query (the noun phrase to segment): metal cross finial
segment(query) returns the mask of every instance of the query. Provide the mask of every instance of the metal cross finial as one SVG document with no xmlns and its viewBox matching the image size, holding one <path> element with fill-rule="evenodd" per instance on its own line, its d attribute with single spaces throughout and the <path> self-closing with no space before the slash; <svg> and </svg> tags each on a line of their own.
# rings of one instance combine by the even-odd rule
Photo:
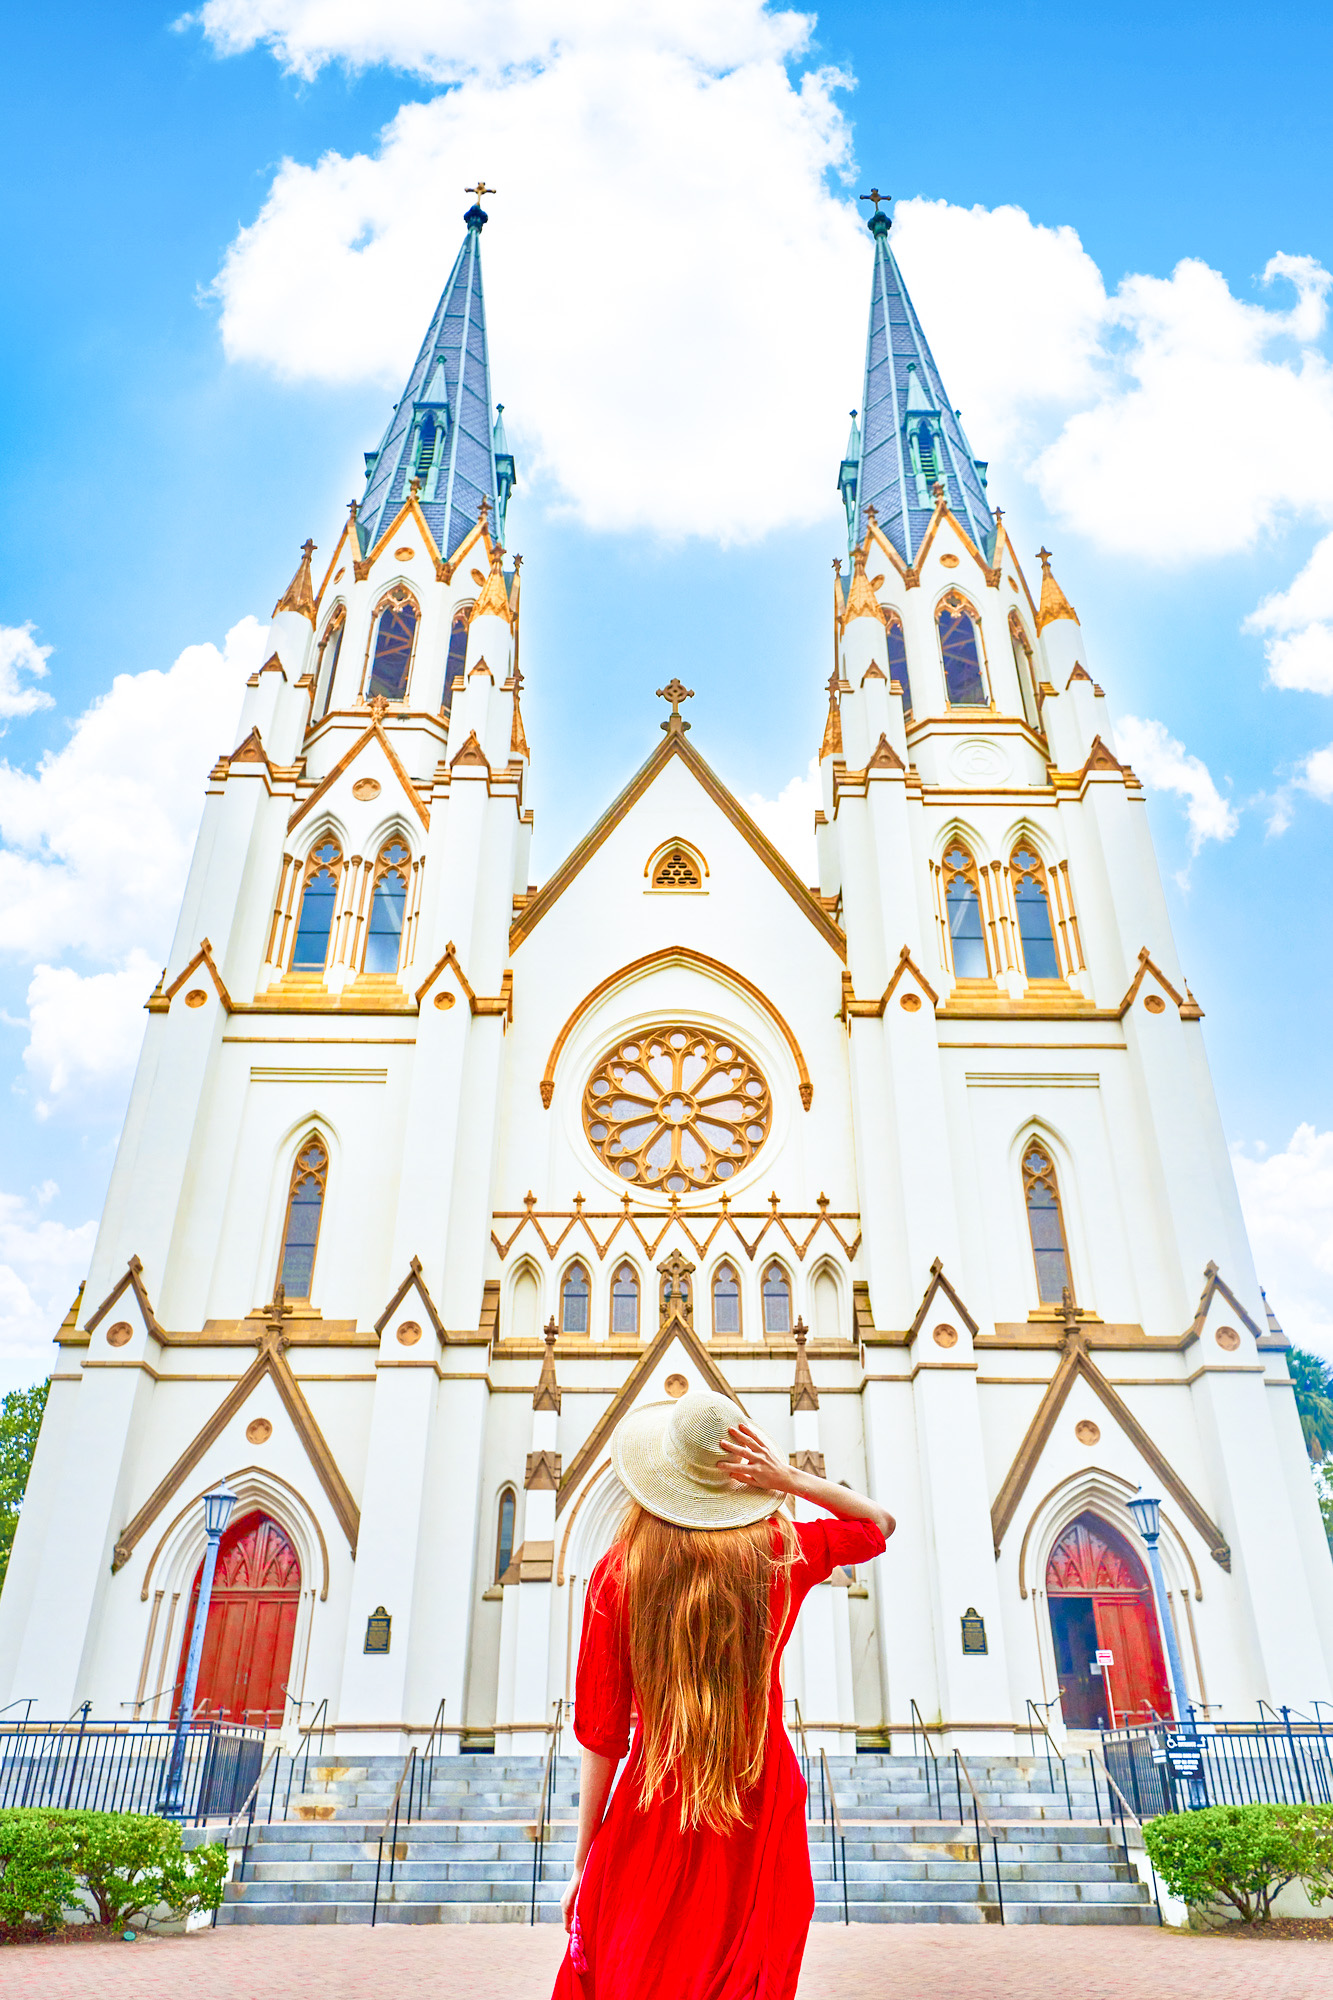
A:
<svg viewBox="0 0 1333 2000">
<path fill-rule="evenodd" d="M 831 698 L 835 698 L 840 688 L 840 680 L 838 671 L 835 667 L 826 686 Z"/>
<path fill-rule="evenodd" d="M 671 715 L 661 726 L 666 732 L 674 729 L 678 731 L 686 730 L 691 726 L 680 716 L 680 702 L 694 697 L 694 691 L 685 687 L 676 676 L 664 686 L 656 691 L 658 697 L 670 701 L 672 705 Z"/>
<path fill-rule="evenodd" d="M 494 188 L 489 187 L 485 184 L 484 179 L 480 179 L 475 187 L 465 186 L 464 192 L 474 195 L 479 205 L 485 195 L 499 191 Z"/>
<path fill-rule="evenodd" d="M 1041 562 L 1044 568 L 1048 568 L 1051 558 L 1051 553 L 1044 545 L 1038 552 L 1038 558 Z"/>
<path fill-rule="evenodd" d="M 892 197 L 888 195 L 882 195 L 878 189 L 873 187 L 868 194 L 864 194 L 859 197 L 860 200 L 871 200 L 874 204 L 874 212 L 878 215 L 881 203 L 891 201 Z"/>
<path fill-rule="evenodd" d="M 310 537 L 306 541 L 302 546 L 302 555 L 308 559 L 315 551 L 317 546 Z"/>
</svg>

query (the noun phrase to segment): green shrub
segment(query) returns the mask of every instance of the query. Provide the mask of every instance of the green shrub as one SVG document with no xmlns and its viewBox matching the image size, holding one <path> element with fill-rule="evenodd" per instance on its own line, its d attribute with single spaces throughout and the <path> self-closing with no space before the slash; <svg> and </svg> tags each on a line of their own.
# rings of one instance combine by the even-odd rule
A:
<svg viewBox="0 0 1333 2000">
<path fill-rule="evenodd" d="M 0 1813 L 0 1925 L 11 1931 L 54 1927 L 90 1899 L 96 1921 L 119 1930 L 136 1921 L 145 1928 L 157 1907 L 165 1904 L 177 1918 L 219 1906 L 227 1869 L 226 1847 L 214 1842 L 184 1851 L 179 1824 L 150 1815 L 19 1810 Z"/>
<path fill-rule="evenodd" d="M 1256 1804 L 1240 1806 L 1219 1806 L 1154 1818 L 1144 1825 L 1144 1841 L 1150 1860 L 1169 1890 L 1207 1918 L 1223 1921 L 1228 1907 L 1248 1924 L 1269 1919 L 1273 1900 L 1288 1883 L 1300 1880 L 1313 1903 L 1333 1892 L 1333 1808 L 1303 1805 Z"/>
</svg>

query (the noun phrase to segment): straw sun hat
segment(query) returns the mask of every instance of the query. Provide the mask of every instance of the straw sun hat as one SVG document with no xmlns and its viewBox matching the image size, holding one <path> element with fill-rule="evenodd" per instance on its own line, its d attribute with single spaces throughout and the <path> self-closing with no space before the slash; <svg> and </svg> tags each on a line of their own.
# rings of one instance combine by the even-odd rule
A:
<svg viewBox="0 0 1333 2000">
<path fill-rule="evenodd" d="M 694 1529 L 722 1529 L 749 1525 L 772 1515 L 782 1506 L 785 1495 L 736 1484 L 719 1460 L 725 1433 L 739 1421 L 751 1422 L 735 1402 L 719 1394 L 705 1390 L 688 1393 L 676 1401 L 639 1406 L 621 1421 L 611 1442 L 614 1470 L 631 1497 L 652 1514 L 673 1524 Z"/>
</svg>

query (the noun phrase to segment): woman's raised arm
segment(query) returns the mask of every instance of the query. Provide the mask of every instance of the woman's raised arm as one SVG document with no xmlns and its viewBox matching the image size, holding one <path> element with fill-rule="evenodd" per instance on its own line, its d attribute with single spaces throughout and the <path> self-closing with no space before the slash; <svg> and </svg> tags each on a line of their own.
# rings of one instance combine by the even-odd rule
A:
<svg viewBox="0 0 1333 2000">
<path fill-rule="evenodd" d="M 790 1493 L 843 1519 L 870 1520 L 887 1539 L 897 1526 L 894 1517 L 872 1499 L 849 1488 L 782 1463 L 761 1436 L 743 1420 L 732 1426 L 724 1438 L 720 1462 L 737 1484 L 761 1490 Z"/>
</svg>

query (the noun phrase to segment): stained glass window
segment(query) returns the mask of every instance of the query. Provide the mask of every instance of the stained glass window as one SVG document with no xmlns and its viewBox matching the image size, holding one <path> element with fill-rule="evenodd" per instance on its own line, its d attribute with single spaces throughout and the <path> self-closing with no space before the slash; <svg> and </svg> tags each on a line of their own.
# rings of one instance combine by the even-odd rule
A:
<svg viewBox="0 0 1333 2000">
<path fill-rule="evenodd" d="M 983 678 L 978 634 L 973 616 L 962 599 L 952 592 L 939 608 L 937 619 L 948 701 L 952 705 L 986 705 L 988 699 Z"/>
<path fill-rule="evenodd" d="M 499 1583 L 512 1560 L 516 1511 L 516 1496 L 513 1487 L 505 1487 L 501 1492 L 498 1511 L 495 1580 Z"/>
<path fill-rule="evenodd" d="M 790 1287 L 786 1274 L 780 1264 L 773 1262 L 766 1269 L 763 1280 L 764 1331 L 769 1334 L 784 1334 L 790 1332 L 792 1326 Z"/>
<path fill-rule="evenodd" d="M 741 1314 L 740 1291 L 736 1273 L 732 1265 L 724 1263 L 718 1267 L 713 1284 L 713 1330 L 716 1335 L 738 1335 L 741 1330 Z"/>
<path fill-rule="evenodd" d="M 940 477 L 937 445 L 932 426 L 928 423 L 923 422 L 917 428 L 916 434 L 919 462 L 922 475 L 928 484 L 935 481 Z"/>
<path fill-rule="evenodd" d="M 1030 849 L 1021 846 L 1014 851 L 1011 861 L 1011 871 L 1026 973 L 1029 979 L 1060 979 L 1061 973 L 1053 930 L 1044 868 L 1039 857 Z"/>
<path fill-rule="evenodd" d="M 1043 1303 L 1060 1303 L 1064 1290 L 1070 1283 L 1067 1253 L 1058 1186 L 1053 1162 L 1044 1147 L 1034 1141 L 1026 1150 L 1023 1161 L 1024 1190 L 1040 1298 Z"/>
<path fill-rule="evenodd" d="M 317 673 L 317 679 L 323 690 L 319 713 L 320 718 L 327 714 L 331 705 L 335 678 L 345 626 L 344 615 L 339 611 L 333 624 L 327 629 L 321 645 Z"/>
<path fill-rule="evenodd" d="M 322 969 L 326 963 L 333 921 L 342 856 L 336 841 L 326 840 L 313 851 L 308 861 L 291 964 L 293 969 Z"/>
<path fill-rule="evenodd" d="M 564 1280 L 561 1297 L 561 1329 L 564 1334 L 587 1335 L 589 1328 L 589 1285 L 586 1271 L 581 1264 L 575 1263 L 569 1268 Z"/>
<path fill-rule="evenodd" d="M 584 1131 L 606 1165 L 625 1181 L 682 1194 L 729 1179 L 750 1160 L 768 1134 L 773 1104 L 767 1083 L 752 1058 L 730 1038 L 683 1025 L 673 1024 L 626 1038 L 605 1056 L 588 1081 L 583 1100 Z"/>
<path fill-rule="evenodd" d="M 374 636 L 371 671 L 367 691 L 368 699 L 379 695 L 390 701 L 405 700 L 418 619 L 417 606 L 405 589 L 397 587 L 380 611 Z"/>
<path fill-rule="evenodd" d="M 911 710 L 912 702 L 904 630 L 901 620 L 895 616 L 887 618 L 887 642 L 890 680 L 898 682 L 902 688 L 904 709 Z"/>
<path fill-rule="evenodd" d="M 319 1137 L 311 1134 L 298 1153 L 290 1184 L 279 1277 L 287 1297 L 302 1299 L 309 1297 L 327 1175 L 327 1153 Z"/>
<path fill-rule="evenodd" d="M 639 1309 L 639 1284 L 633 1266 L 625 1262 L 615 1272 L 612 1288 L 611 1331 L 613 1335 L 635 1335 L 638 1331 Z"/>
<path fill-rule="evenodd" d="M 442 710 L 449 712 L 456 687 L 461 681 L 465 667 L 471 604 L 456 608 L 452 619 L 446 665 Z"/>
<path fill-rule="evenodd" d="M 395 839 L 386 844 L 379 856 L 367 936 L 364 969 L 368 973 L 396 973 L 398 969 L 411 856 L 401 841 Z"/>
<path fill-rule="evenodd" d="M 990 975 L 981 910 L 972 856 L 960 846 L 954 846 L 944 856 L 945 897 L 955 977 L 959 979 L 987 979 Z"/>
</svg>

